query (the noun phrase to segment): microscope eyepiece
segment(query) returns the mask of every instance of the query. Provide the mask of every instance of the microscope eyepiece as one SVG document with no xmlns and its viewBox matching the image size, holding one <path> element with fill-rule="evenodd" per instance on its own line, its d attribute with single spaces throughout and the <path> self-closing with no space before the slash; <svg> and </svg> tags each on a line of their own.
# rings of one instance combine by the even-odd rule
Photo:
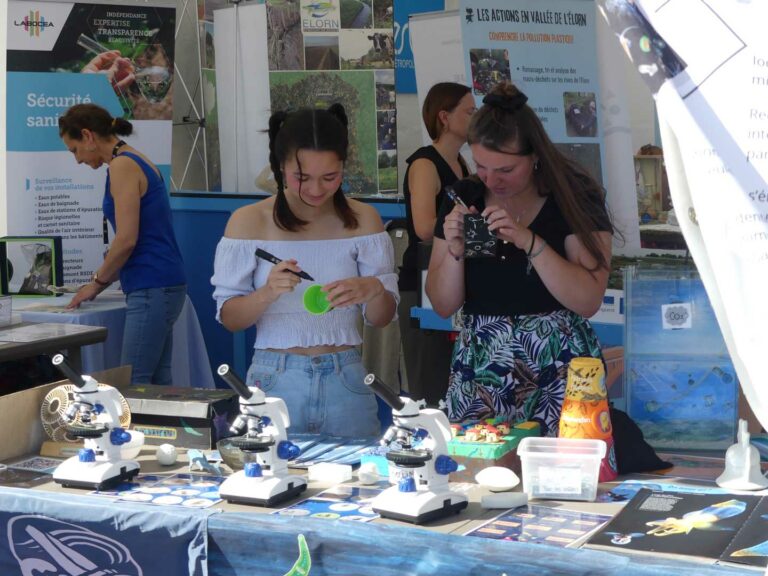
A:
<svg viewBox="0 0 768 576">
<path fill-rule="evenodd" d="M 393 392 L 388 388 L 384 382 L 373 373 L 369 373 L 364 379 L 364 383 L 381 399 L 394 410 L 401 410 L 405 405 L 403 401 Z"/>
<path fill-rule="evenodd" d="M 247 400 L 247 399 L 251 398 L 252 394 L 250 390 L 243 380 L 236 374 L 231 369 L 228 364 L 222 364 L 217 368 L 217 373 L 238 395 Z"/>
<path fill-rule="evenodd" d="M 52 364 L 58 368 L 62 373 L 66 377 L 74 384 L 79 387 L 83 387 L 86 382 L 82 377 L 66 360 L 63 354 L 59 353 L 52 356 Z"/>
</svg>

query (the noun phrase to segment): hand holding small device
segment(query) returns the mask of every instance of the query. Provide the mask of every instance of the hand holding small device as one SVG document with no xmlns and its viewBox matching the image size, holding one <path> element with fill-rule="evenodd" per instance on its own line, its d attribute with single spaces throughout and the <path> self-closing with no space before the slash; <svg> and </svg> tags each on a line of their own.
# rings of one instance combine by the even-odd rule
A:
<svg viewBox="0 0 768 576">
<path fill-rule="evenodd" d="M 464 254 L 465 258 L 495 257 L 497 253 L 498 239 L 490 230 L 486 221 L 481 214 L 464 214 Z"/>
<path fill-rule="evenodd" d="M 464 255 L 466 258 L 487 257 L 495 257 L 497 248 L 497 239 L 489 229 L 486 219 L 474 209 L 469 209 L 451 186 L 446 187 L 446 193 L 451 200 L 457 205 L 466 209 L 468 213 L 463 214 Z"/>
</svg>

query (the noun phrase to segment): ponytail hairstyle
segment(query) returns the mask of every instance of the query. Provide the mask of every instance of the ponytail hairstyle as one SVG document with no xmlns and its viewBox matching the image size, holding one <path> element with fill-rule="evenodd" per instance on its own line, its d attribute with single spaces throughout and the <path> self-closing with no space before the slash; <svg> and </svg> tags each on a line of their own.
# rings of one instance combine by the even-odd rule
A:
<svg viewBox="0 0 768 576">
<path fill-rule="evenodd" d="M 82 129 L 88 129 L 99 137 L 106 138 L 113 136 L 130 136 L 133 131 L 133 125 L 128 121 L 120 117 L 114 117 L 105 109 L 97 105 L 90 104 L 78 104 L 71 107 L 58 119 L 59 133 L 60 137 L 66 136 L 73 140 L 82 140 Z"/>
<path fill-rule="evenodd" d="M 597 230 L 605 230 L 605 220 L 602 210 L 593 209 L 596 203 L 604 204 L 605 192 L 601 185 L 579 165 L 562 154 L 548 136 L 540 120 L 532 108 L 526 104 L 528 97 L 509 82 L 503 82 L 496 85 L 484 99 L 483 105 L 472 117 L 468 132 L 469 145 L 477 144 L 496 152 L 518 155 L 536 155 L 538 162 L 534 169 L 533 176 L 540 196 L 552 195 L 565 220 L 597 263 L 597 268 L 611 269 L 609 265 L 592 233 Z"/>
<path fill-rule="evenodd" d="M 295 215 L 291 210 L 286 197 L 283 170 L 284 165 L 288 158 L 294 157 L 301 170 L 298 155 L 299 150 L 324 151 L 335 152 L 341 162 L 345 162 L 348 154 L 348 119 L 343 106 L 336 102 L 326 110 L 304 108 L 290 112 L 280 111 L 273 113 L 269 120 L 268 130 L 269 138 L 269 161 L 277 186 L 277 192 L 273 212 L 273 220 L 281 230 L 296 231 L 309 223 Z M 347 229 L 355 229 L 358 225 L 357 216 L 350 206 L 340 186 L 334 194 L 333 203 L 335 211 Z"/>
<path fill-rule="evenodd" d="M 470 93 L 470 88 L 462 84 L 450 82 L 441 82 L 432 86 L 429 90 L 422 106 L 422 117 L 428 133 L 431 139 L 435 141 L 440 137 L 444 129 L 444 125 L 438 116 L 441 111 L 452 112 L 466 95 Z"/>
</svg>

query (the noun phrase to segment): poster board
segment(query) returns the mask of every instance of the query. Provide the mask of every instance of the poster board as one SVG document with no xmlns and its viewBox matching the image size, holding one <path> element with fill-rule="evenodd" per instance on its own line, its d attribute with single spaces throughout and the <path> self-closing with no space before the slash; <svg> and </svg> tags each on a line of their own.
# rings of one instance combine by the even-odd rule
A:
<svg viewBox="0 0 768 576">
<path fill-rule="evenodd" d="M 8 4 L 6 99 L 7 131 L 7 233 L 15 235 L 55 235 L 63 238 L 64 283 L 87 283 L 101 262 L 106 248 L 101 207 L 106 173 L 103 166 L 96 170 L 76 162 L 58 137 L 58 117 L 74 104 L 91 102 L 106 108 L 113 116 L 126 118 L 134 124 L 134 135 L 125 139 L 150 158 L 159 168 L 166 182 L 170 182 L 171 126 L 173 93 L 175 8 L 157 3 L 149 6 L 11 0 Z"/>
</svg>

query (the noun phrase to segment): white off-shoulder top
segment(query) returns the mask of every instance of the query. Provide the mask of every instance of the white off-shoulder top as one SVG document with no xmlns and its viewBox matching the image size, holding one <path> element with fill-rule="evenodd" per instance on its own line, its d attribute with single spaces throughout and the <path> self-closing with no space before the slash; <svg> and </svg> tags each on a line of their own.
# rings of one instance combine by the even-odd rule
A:
<svg viewBox="0 0 768 576">
<path fill-rule="evenodd" d="M 273 265 L 255 256 L 255 249 L 260 248 L 283 260 L 294 258 L 304 271 L 314 278 L 315 282 L 302 280 L 293 292 L 286 293 L 268 307 L 256 324 L 255 349 L 303 347 L 322 345 L 356 345 L 363 342 L 356 325 L 362 307 L 356 306 L 334 309 L 323 315 L 311 315 L 303 307 L 303 292 L 314 283 L 323 285 L 332 281 L 353 277 L 376 276 L 399 303 L 397 276 L 394 270 L 394 249 L 389 235 L 385 232 L 354 237 L 326 240 L 246 240 L 223 237 L 217 246 L 211 282 L 215 288 L 213 296 L 217 303 L 216 319 L 220 321 L 221 308 L 228 299 L 249 294 L 264 285 Z"/>
</svg>

